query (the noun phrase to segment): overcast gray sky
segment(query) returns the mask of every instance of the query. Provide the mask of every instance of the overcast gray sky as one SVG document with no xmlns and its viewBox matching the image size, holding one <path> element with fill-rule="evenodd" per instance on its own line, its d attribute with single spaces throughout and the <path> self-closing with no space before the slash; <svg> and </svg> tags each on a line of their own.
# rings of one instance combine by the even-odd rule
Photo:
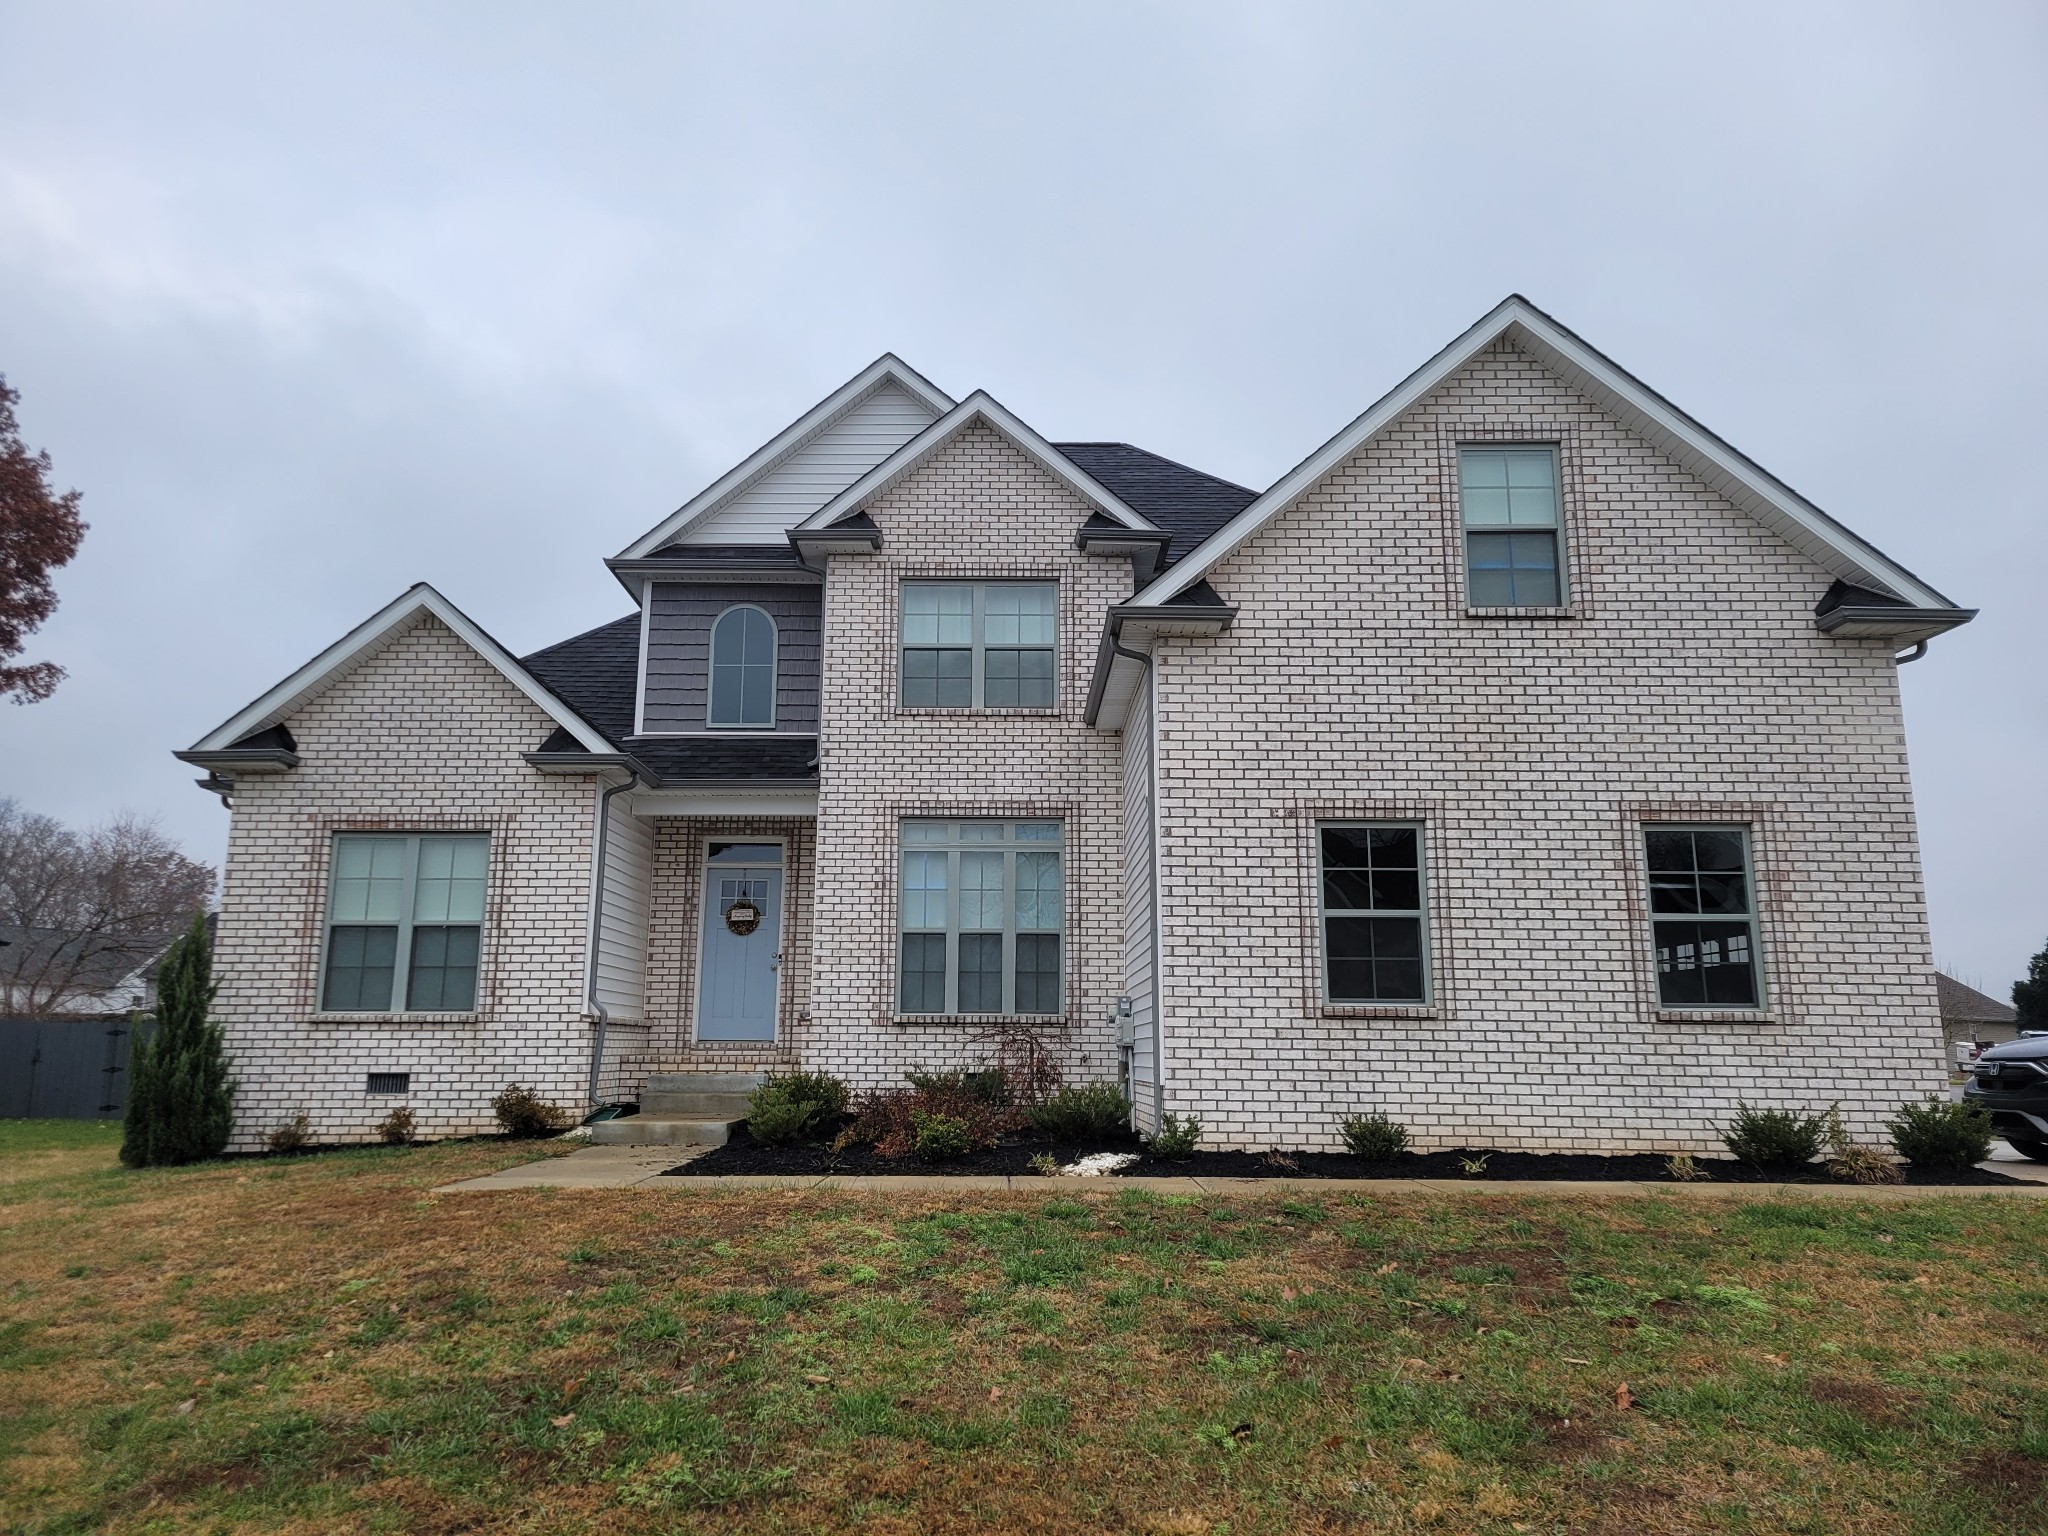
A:
<svg viewBox="0 0 2048 1536">
<path fill-rule="evenodd" d="M 220 857 L 227 817 L 170 756 L 418 579 L 430 580 L 518 652 L 617 616 L 631 605 L 599 563 L 880 352 L 894 349 L 955 396 L 983 386 L 1051 437 L 1120 438 L 1263 487 L 1509 291 L 1522 292 L 1981 618 L 1903 673 L 1937 956 L 2000 997 L 2048 933 L 2048 683 L 2039 613 L 2048 552 L 2048 311 L 2041 294 L 2048 229 L 2048 9 L 2037 4 L 1651 5 L 929 4 L 26 5 L 0 0 L 0 370 L 22 394 L 23 431 L 83 493 L 92 531 L 33 650 L 72 671 L 51 702 L 0 708 L 0 795 L 77 822 L 125 807 L 157 814 L 199 856 Z"/>
</svg>

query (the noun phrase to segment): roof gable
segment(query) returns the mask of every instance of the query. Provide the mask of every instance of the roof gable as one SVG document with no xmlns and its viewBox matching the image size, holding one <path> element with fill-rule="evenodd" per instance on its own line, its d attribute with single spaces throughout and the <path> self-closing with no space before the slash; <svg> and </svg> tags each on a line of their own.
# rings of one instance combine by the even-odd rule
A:
<svg viewBox="0 0 2048 1536">
<path fill-rule="evenodd" d="M 463 641 L 586 750 L 609 754 L 613 749 L 603 736 L 537 679 L 501 645 L 428 584 L 419 583 L 200 740 L 184 756 L 202 755 L 234 748 L 246 738 L 272 728 L 414 627 L 423 616 L 430 615 Z"/>
<path fill-rule="evenodd" d="M 1128 505 L 1173 538 L 1164 558 L 1167 565 L 1197 546 L 1257 498 L 1259 493 L 1126 443 L 1118 442 L 1054 443 L 1059 452 L 1122 498 Z"/>
<path fill-rule="evenodd" d="M 793 422 L 778 435 L 621 552 L 617 560 L 642 559 L 668 544 L 699 542 L 712 544 L 781 543 L 785 532 L 952 407 L 955 402 L 892 354 L 885 354 Z"/>
<path fill-rule="evenodd" d="M 1155 526 L 1095 477 L 982 390 L 975 392 L 795 527 L 793 534 L 823 530 L 853 515 L 928 460 L 940 448 L 976 424 L 987 426 L 1038 466 L 1121 527 L 1152 530 Z"/>
<path fill-rule="evenodd" d="M 1513 294 L 1289 472 L 1132 600 L 1139 606 L 1163 603 L 1207 574 L 1272 519 L 1494 343 L 1504 338 L 1614 415 L 1629 428 L 1841 580 L 1889 595 L 1920 609 L 1957 611 L 1953 603 L 1777 479 L 1521 296 Z"/>
</svg>

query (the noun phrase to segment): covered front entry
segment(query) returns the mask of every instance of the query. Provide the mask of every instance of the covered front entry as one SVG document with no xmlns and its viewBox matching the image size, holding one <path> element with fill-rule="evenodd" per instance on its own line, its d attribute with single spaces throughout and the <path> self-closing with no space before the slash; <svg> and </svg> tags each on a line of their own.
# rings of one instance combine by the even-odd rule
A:
<svg viewBox="0 0 2048 1536">
<path fill-rule="evenodd" d="M 775 842 L 711 841 L 707 848 L 696 1035 L 699 1040 L 772 1042 L 775 1038 L 782 945 L 783 848 Z M 755 921 L 746 918 L 749 905 L 759 915 Z"/>
</svg>

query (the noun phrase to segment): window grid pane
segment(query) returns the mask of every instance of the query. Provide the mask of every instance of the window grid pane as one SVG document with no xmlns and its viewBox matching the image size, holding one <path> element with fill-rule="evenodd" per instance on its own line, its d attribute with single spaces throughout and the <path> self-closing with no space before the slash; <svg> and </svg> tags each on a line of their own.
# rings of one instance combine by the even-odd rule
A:
<svg viewBox="0 0 2048 1536">
<path fill-rule="evenodd" d="M 706 720 L 712 726 L 768 728 L 773 726 L 776 661 L 776 630 L 772 619 L 761 609 L 748 606 L 727 609 L 713 625 L 710 642 L 710 690 Z"/>
<path fill-rule="evenodd" d="M 898 1011 L 906 1014 L 1055 1015 L 1064 1012 L 1061 972 L 1062 898 L 1060 824 L 1056 822 L 906 821 L 901 824 Z"/>
<path fill-rule="evenodd" d="M 467 1012 L 475 1009 L 488 871 L 488 837 L 477 835 L 341 835 L 334 838 L 320 1004 L 322 1011 L 383 1013 L 392 1011 Z"/>
<path fill-rule="evenodd" d="M 1055 707 L 1057 694 L 1055 657 L 1057 590 L 1055 583 L 995 582 L 974 584 L 909 582 L 902 587 L 899 685 L 902 707 L 1018 709 Z"/>
<path fill-rule="evenodd" d="M 1561 518 L 1556 451 L 1548 446 L 1460 447 L 1459 452 L 1461 520 L 1465 529 L 1469 605 L 1476 607 L 1557 607 L 1564 601 L 1559 538 Z"/>
<path fill-rule="evenodd" d="M 1747 837 L 1740 827 L 1645 827 L 1644 833 L 1659 1002 L 1664 1007 L 1752 1009 L 1762 1004 Z"/>
</svg>

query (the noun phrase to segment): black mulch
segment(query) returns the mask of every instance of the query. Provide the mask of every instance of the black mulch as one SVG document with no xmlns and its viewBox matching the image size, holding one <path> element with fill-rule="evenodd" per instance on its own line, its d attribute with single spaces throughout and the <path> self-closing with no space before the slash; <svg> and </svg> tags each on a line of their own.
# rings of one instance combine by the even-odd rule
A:
<svg viewBox="0 0 2048 1536">
<path fill-rule="evenodd" d="M 1372 1162 L 1347 1153 L 1200 1151 L 1178 1162 L 1152 1158 L 1134 1137 L 1110 1138 L 1083 1144 L 1057 1144 L 1020 1136 L 955 1161 L 931 1165 L 913 1157 L 883 1158 L 864 1145 L 836 1152 L 824 1143 L 775 1148 L 755 1143 L 742 1124 L 725 1145 L 668 1172 L 680 1175 L 1029 1175 L 1033 1158 L 1048 1151 L 1064 1165 L 1093 1152 L 1137 1152 L 1141 1159 L 1121 1170 L 1122 1177 L 1449 1179 L 1674 1182 L 1663 1154 L 1610 1155 L 1462 1150 L 1404 1154 L 1395 1160 Z M 1710 1181 L 1740 1183 L 1834 1183 L 1818 1164 L 1806 1172 L 1763 1171 L 1732 1159 L 1696 1158 L 1694 1167 Z M 1904 1183 L 1923 1186 L 2009 1185 L 2024 1181 L 1982 1169 L 1932 1170 L 1904 1168 Z M 1483 1171 L 1469 1171 L 1464 1162 L 1485 1156 Z"/>
</svg>

